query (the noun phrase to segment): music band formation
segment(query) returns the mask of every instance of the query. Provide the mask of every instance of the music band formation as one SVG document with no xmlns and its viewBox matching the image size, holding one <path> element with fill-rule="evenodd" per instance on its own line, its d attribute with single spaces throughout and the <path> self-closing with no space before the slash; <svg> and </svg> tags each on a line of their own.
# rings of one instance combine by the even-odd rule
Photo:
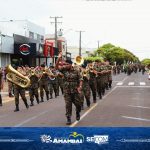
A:
<svg viewBox="0 0 150 150">
<path fill-rule="evenodd" d="M 36 103 L 44 102 L 46 96 L 47 101 L 51 99 L 56 98 L 60 93 L 64 95 L 67 123 L 66 121 L 67 126 L 71 124 L 72 108 L 72 104 L 74 104 L 76 109 L 76 120 L 80 120 L 80 113 L 83 108 L 84 110 L 84 99 L 85 99 L 87 107 L 90 107 L 91 103 L 96 103 L 98 99 L 102 99 L 103 95 L 105 94 L 105 90 L 111 89 L 112 79 L 112 66 L 105 62 L 101 63 L 102 62 L 95 62 L 84 65 L 82 57 L 78 56 L 76 58 L 76 62 L 74 63 L 70 60 L 62 60 L 62 55 L 60 52 L 55 66 L 46 67 L 43 63 L 40 67 L 29 67 L 27 66 L 23 67 L 17 66 L 19 67 L 14 68 L 10 65 L 8 66 L 7 71 L 8 72 L 6 77 L 8 81 L 9 89 L 13 86 L 15 99 L 15 112 L 19 111 L 19 95 L 20 95 L 27 109 L 29 108 L 29 104 L 24 91 L 29 90 L 30 106 L 34 106 L 36 99 Z M 0 97 L 0 98 L 2 102 L 2 98 Z"/>
</svg>

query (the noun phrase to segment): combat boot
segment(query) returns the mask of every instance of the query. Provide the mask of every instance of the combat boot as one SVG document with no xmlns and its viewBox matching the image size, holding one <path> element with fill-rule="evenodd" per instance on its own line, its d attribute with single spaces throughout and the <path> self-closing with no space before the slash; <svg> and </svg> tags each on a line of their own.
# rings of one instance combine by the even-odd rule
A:
<svg viewBox="0 0 150 150">
<path fill-rule="evenodd" d="M 67 119 L 66 125 L 71 125 L 71 117 L 68 116 Z"/>
<path fill-rule="evenodd" d="M 9 92 L 9 97 L 14 97 L 14 95 L 10 93 Z"/>
<path fill-rule="evenodd" d="M 53 98 L 51 93 L 50 95 L 50 99 L 52 99 Z"/>
<path fill-rule="evenodd" d="M 37 104 L 39 104 L 39 98 L 35 99 L 37 100 Z"/>
<path fill-rule="evenodd" d="M 20 105 L 16 104 L 16 109 L 13 111 L 15 112 L 19 111 L 19 106 Z"/>
<path fill-rule="evenodd" d="M 44 102 L 43 97 L 41 97 L 41 101 L 39 102 Z"/>
<path fill-rule="evenodd" d="M 47 91 L 46 96 L 48 102 L 49 99 L 49 93 Z"/>
<path fill-rule="evenodd" d="M 30 106 L 34 106 L 34 104 L 32 100 Z"/>
<path fill-rule="evenodd" d="M 55 98 L 57 98 L 57 94 L 55 92 Z"/>
<path fill-rule="evenodd" d="M 28 110 L 29 106 L 27 102 L 24 102 L 25 105 Z"/>
<path fill-rule="evenodd" d="M 76 120 L 79 121 L 80 119 L 80 113 L 78 112 L 76 112 Z"/>
</svg>

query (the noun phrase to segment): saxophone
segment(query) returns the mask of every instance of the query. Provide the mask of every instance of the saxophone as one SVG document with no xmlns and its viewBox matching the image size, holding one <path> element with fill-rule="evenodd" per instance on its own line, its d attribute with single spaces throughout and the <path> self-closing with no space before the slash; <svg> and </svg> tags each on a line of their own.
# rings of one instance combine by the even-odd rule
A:
<svg viewBox="0 0 150 150">
<path fill-rule="evenodd" d="M 8 72 L 6 76 L 7 80 L 23 88 L 26 88 L 30 86 L 30 79 L 27 77 L 26 77 L 16 70 L 10 65 L 7 67 L 7 70 Z"/>
</svg>

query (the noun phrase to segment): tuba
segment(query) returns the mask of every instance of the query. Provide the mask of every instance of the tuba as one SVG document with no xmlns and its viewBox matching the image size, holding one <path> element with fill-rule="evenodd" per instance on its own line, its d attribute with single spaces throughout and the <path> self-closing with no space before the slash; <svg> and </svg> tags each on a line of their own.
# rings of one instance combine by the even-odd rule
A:
<svg viewBox="0 0 150 150">
<path fill-rule="evenodd" d="M 7 70 L 8 72 L 6 76 L 7 80 L 23 88 L 26 88 L 30 86 L 30 79 L 27 77 L 26 77 L 16 70 L 10 65 L 7 67 Z"/>
<path fill-rule="evenodd" d="M 79 65 L 83 64 L 84 60 L 83 57 L 80 56 L 76 56 L 75 58 L 75 62 L 78 66 Z"/>
</svg>

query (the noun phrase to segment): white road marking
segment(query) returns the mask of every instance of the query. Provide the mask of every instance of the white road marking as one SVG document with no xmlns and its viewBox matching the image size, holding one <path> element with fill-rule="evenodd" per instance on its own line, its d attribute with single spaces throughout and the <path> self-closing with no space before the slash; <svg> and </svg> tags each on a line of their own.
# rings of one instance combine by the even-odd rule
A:
<svg viewBox="0 0 150 150">
<path fill-rule="evenodd" d="M 150 122 L 150 119 L 142 118 L 132 117 L 126 116 L 122 116 L 123 118 L 136 120 L 143 121 Z"/>
<path fill-rule="evenodd" d="M 134 82 L 129 82 L 128 85 L 130 86 L 134 85 Z"/>
<path fill-rule="evenodd" d="M 104 100 L 98 100 L 100 101 L 95 104 L 81 116 L 80 121 L 85 117 L 98 105 L 98 103 L 102 102 Z M 104 99 L 114 91 L 117 87 L 116 85 L 110 92 L 106 94 L 103 98 Z M 79 121 L 75 121 L 72 125 L 69 126 L 72 127 L 76 126 L 79 122 Z"/>
<path fill-rule="evenodd" d="M 147 84 L 144 82 L 140 82 L 140 86 L 141 84 L 142 86 Z"/>
<path fill-rule="evenodd" d="M 123 82 L 119 82 L 115 85 L 119 86 L 123 85 Z"/>
<path fill-rule="evenodd" d="M 131 105 L 127 105 L 130 107 L 141 108 L 146 109 L 150 109 L 150 107 L 137 106 Z"/>
<path fill-rule="evenodd" d="M 129 76 L 125 77 L 122 81 L 123 83 L 128 77 Z"/>
<path fill-rule="evenodd" d="M 128 88 L 150 88 L 150 86 L 119 86 L 117 87 Z"/>
<path fill-rule="evenodd" d="M 15 127 L 19 127 L 26 123 L 31 121 L 37 118 L 42 115 L 46 114 L 46 113 L 50 111 L 43 111 L 45 112 L 41 112 L 41 113 L 37 115 L 27 119 L 28 120 L 25 120 L 22 122 L 14 126 Z"/>
</svg>

